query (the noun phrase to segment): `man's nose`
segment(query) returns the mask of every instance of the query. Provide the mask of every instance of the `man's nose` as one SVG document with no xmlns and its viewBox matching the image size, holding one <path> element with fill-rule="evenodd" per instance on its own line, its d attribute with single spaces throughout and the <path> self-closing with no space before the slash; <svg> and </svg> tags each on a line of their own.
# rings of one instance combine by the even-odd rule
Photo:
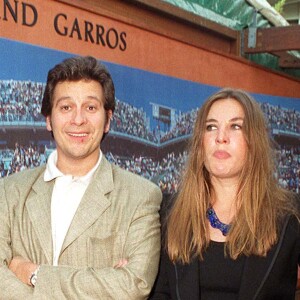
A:
<svg viewBox="0 0 300 300">
<path fill-rule="evenodd" d="M 77 125 L 80 125 L 85 123 L 86 121 L 86 115 L 84 111 L 80 108 L 79 108 L 75 110 L 73 115 L 72 122 Z"/>
</svg>

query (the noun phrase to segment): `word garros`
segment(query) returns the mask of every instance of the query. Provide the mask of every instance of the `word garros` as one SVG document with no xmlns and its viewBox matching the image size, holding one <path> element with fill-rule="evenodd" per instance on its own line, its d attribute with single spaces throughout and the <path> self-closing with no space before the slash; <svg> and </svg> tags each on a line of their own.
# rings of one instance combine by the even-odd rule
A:
<svg viewBox="0 0 300 300">
<path fill-rule="evenodd" d="M 122 31 L 120 32 L 116 29 L 111 27 L 107 28 L 100 24 L 96 24 L 86 20 L 81 20 L 75 17 L 76 18 L 69 19 L 67 15 L 63 13 L 59 13 L 55 15 L 52 24 L 56 34 L 70 38 L 73 38 L 112 49 L 118 49 L 122 51 L 125 51 L 127 47 L 126 38 L 126 32 Z M 38 10 L 34 5 L 23 2 L 8 0 L 2 0 L 3 4 L 1 5 L 3 9 L 2 16 L 0 16 L 0 20 L 7 21 L 13 21 L 18 24 L 29 27 L 35 27 L 38 23 Z"/>
<path fill-rule="evenodd" d="M 98 24 L 94 24 L 88 21 L 79 22 L 77 18 L 68 22 L 68 18 L 67 15 L 61 13 L 56 15 L 54 19 L 54 26 L 55 30 L 58 34 L 63 36 L 67 36 L 71 38 L 75 37 L 80 40 L 85 40 L 83 41 L 99 44 L 103 46 L 107 46 L 112 49 L 118 48 L 123 51 L 126 50 L 126 33 L 124 32 L 118 33 L 117 29 L 111 28 L 106 30 L 104 26 Z"/>
</svg>

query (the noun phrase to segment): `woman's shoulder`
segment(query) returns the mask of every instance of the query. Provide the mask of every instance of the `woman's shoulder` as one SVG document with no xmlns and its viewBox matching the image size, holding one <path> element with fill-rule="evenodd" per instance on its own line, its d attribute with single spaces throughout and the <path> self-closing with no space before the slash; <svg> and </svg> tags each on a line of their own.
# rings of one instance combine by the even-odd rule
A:
<svg viewBox="0 0 300 300">
<path fill-rule="evenodd" d="M 276 203 L 280 203 L 278 207 L 278 211 L 279 221 L 281 221 L 285 222 L 290 219 L 296 219 L 300 220 L 300 194 L 289 191 L 284 191 L 283 194 L 284 197 L 281 199 L 284 200 Z"/>
<path fill-rule="evenodd" d="M 291 209 L 289 211 L 282 215 L 280 224 L 281 224 L 280 229 L 281 227 L 281 235 L 283 234 L 286 236 L 294 237 L 300 240 L 300 195 L 293 193 L 295 194 L 291 194 L 291 196 L 290 200 L 292 203 Z"/>
</svg>

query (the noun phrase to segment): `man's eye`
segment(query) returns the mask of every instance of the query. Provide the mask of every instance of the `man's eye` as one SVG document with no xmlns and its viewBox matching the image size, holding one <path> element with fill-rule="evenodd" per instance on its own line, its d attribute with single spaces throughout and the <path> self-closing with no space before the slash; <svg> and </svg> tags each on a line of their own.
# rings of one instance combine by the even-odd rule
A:
<svg viewBox="0 0 300 300">
<path fill-rule="evenodd" d="M 62 105 L 64 106 L 61 106 L 61 110 L 63 111 L 67 111 L 70 110 L 70 106 L 66 105 Z"/>
<path fill-rule="evenodd" d="M 91 111 L 97 110 L 96 109 L 96 107 L 94 106 L 88 106 L 88 110 Z"/>
</svg>

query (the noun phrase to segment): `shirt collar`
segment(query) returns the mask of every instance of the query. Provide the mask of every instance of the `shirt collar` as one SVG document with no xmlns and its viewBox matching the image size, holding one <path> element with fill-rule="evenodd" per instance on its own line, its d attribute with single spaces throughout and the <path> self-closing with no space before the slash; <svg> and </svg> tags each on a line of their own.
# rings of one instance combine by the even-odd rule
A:
<svg viewBox="0 0 300 300">
<path fill-rule="evenodd" d="M 59 177 L 71 177 L 72 179 L 84 182 L 89 182 L 91 178 L 100 164 L 102 157 L 102 152 L 100 149 L 100 153 L 99 158 L 96 164 L 95 165 L 86 175 L 82 176 L 73 176 L 69 174 L 64 174 L 58 169 L 56 165 L 57 163 L 57 150 L 54 150 L 49 156 L 47 162 L 46 169 L 44 175 L 44 181 L 50 181 Z"/>
</svg>

